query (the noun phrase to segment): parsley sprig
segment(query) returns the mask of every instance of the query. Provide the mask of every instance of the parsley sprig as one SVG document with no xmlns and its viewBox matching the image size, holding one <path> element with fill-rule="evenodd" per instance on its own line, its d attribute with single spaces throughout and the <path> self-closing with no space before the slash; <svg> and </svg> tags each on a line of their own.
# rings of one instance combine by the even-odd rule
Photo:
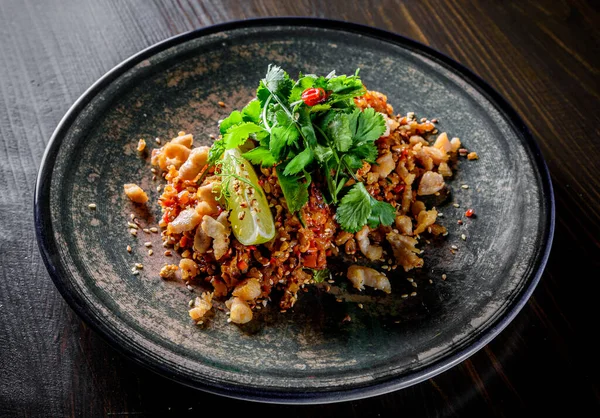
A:
<svg viewBox="0 0 600 418">
<path fill-rule="evenodd" d="M 362 111 L 354 104 L 354 98 L 363 95 L 366 91 L 357 72 L 353 75 L 336 75 L 334 71 L 326 76 L 306 75 L 300 74 L 298 80 L 292 80 L 286 72 L 276 65 L 269 65 L 266 76 L 260 82 L 255 99 L 240 111 L 234 111 L 220 123 L 221 138 L 214 143 L 209 154 L 209 164 L 218 165 L 224 150 L 243 146 L 251 138 L 257 146 L 242 155 L 253 164 L 268 167 L 275 166 L 280 185 L 290 211 L 297 212 L 308 202 L 308 190 L 313 178 L 322 179 L 325 185 L 324 196 L 329 203 L 337 207 L 337 221 L 344 230 L 355 233 L 366 224 L 372 227 L 382 224 L 389 225 L 394 221 L 395 210 L 390 204 L 376 200 L 368 192 L 363 183 L 357 181 L 356 172 L 362 167 L 364 162 L 374 163 L 378 155 L 375 141 L 384 133 L 386 125 L 382 115 L 369 108 Z M 323 89 L 327 94 L 326 100 L 309 107 L 302 99 L 302 93 L 311 88 Z M 356 182 L 350 187 L 345 186 L 351 178 Z"/>
</svg>

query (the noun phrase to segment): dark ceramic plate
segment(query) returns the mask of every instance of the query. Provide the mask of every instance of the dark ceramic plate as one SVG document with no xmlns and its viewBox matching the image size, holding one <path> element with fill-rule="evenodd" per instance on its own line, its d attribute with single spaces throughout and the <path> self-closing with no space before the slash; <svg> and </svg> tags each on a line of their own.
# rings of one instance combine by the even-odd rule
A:
<svg viewBox="0 0 600 418">
<path fill-rule="evenodd" d="M 269 402 L 306 403 L 339 401 L 376 395 L 409 386 L 446 370 L 481 348 L 503 329 L 524 305 L 539 279 L 549 251 L 553 229 L 553 205 L 551 184 L 542 156 L 523 123 L 505 101 L 485 83 L 454 61 L 424 46 L 394 34 L 349 23 L 306 19 L 269 19 L 224 24 L 181 35 L 147 49 L 116 67 L 89 89 L 68 112 L 51 139 L 39 173 L 35 205 L 37 236 L 45 263 L 60 292 L 79 315 L 118 349 L 142 364 L 177 381 L 218 394 Z M 303 294 L 293 310 L 284 314 L 266 309 L 251 326 L 239 327 L 227 323 L 225 314 L 215 315 L 202 330 L 190 323 L 186 305 L 193 294 L 180 284 L 162 281 L 156 273 L 167 257 L 162 256 L 159 233 L 132 238 L 126 226 L 133 208 L 122 192 L 122 184 L 134 181 L 150 192 L 152 202 L 159 196 L 147 162 L 135 154 L 137 138 L 145 138 L 152 149 L 155 137 L 172 138 L 180 129 L 194 134 L 197 144 L 209 144 L 209 134 L 217 134 L 217 121 L 249 100 L 269 63 L 279 64 L 291 73 L 353 73 L 358 66 L 367 87 L 386 93 L 396 112 L 439 118 L 439 128 L 461 138 L 466 147 L 479 153 L 480 161 L 460 161 L 449 202 L 441 207 L 449 234 L 446 240 L 426 246 L 424 270 L 410 274 L 419 285 L 415 290 L 401 273 L 392 278 L 393 295 L 348 291 L 349 296 L 340 304 L 334 295 L 315 289 Z M 160 212 L 155 203 L 146 212 L 134 211 L 150 225 L 156 225 Z M 467 207 L 475 208 L 478 216 L 459 228 L 457 220 Z M 143 241 L 153 241 L 156 254 L 149 258 Z M 146 265 L 137 277 L 130 270 L 135 261 Z M 401 295 L 416 290 L 418 295 L 404 299 Z M 450 251 L 451 244 L 460 247 L 455 256 Z M 345 288 L 343 278 L 333 288 Z M 228 105 L 224 110 L 216 104 L 222 100 Z M 97 210 L 88 209 L 88 203 L 96 203 Z M 126 253 L 128 243 L 133 247 L 133 254 Z M 341 322 L 348 313 L 353 321 Z"/>
</svg>

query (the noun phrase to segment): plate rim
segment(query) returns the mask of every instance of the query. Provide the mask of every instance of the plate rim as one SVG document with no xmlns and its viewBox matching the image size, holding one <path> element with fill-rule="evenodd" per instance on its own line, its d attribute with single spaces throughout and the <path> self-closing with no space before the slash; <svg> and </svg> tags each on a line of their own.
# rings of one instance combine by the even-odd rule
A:
<svg viewBox="0 0 600 418">
<path fill-rule="evenodd" d="M 555 227 L 555 199 L 549 170 L 538 145 L 526 124 L 505 98 L 485 81 L 466 67 L 444 54 L 422 43 L 390 31 L 356 23 L 324 18 L 302 17 L 270 17 L 229 21 L 185 32 L 154 44 L 133 55 L 115 66 L 89 87 L 71 106 L 58 124 L 46 146 L 37 175 L 34 193 L 34 223 L 37 242 L 45 266 L 58 291 L 75 313 L 111 346 L 129 359 L 162 376 L 183 384 L 211 393 L 239 399 L 271 403 L 296 404 L 319 404 L 355 400 L 380 395 L 405 388 L 433 377 L 451 368 L 474 354 L 495 338 L 516 316 L 528 301 L 540 280 L 550 255 Z M 88 313 L 84 302 L 68 281 L 62 279 L 53 261 L 57 244 L 52 234 L 47 234 L 47 228 L 51 228 L 48 200 L 55 158 L 65 136 L 80 113 L 102 90 L 127 71 L 146 59 L 169 48 L 197 38 L 221 32 L 252 27 L 273 27 L 277 26 L 308 27 L 322 28 L 361 34 L 422 53 L 449 67 L 486 95 L 522 137 L 524 146 L 529 149 L 541 184 L 542 206 L 546 211 L 542 241 L 543 248 L 537 253 L 537 260 L 528 279 L 529 283 L 519 292 L 509 308 L 497 318 L 470 344 L 454 353 L 440 358 L 424 368 L 366 386 L 322 392 L 317 390 L 291 391 L 257 388 L 247 385 L 231 388 L 226 385 L 190 378 L 169 366 L 156 361 L 126 344 L 126 339 L 117 337 L 109 328 Z"/>
</svg>

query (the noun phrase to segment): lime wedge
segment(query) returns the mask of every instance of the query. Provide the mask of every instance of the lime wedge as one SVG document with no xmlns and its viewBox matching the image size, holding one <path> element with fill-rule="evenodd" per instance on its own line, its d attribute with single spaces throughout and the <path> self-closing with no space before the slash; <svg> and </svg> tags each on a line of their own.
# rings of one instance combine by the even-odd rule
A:
<svg viewBox="0 0 600 418">
<path fill-rule="evenodd" d="M 275 234 L 274 220 L 263 189 L 259 184 L 256 173 L 250 162 L 243 158 L 239 149 L 235 148 L 224 152 L 222 164 L 223 184 L 227 189 L 226 198 L 230 213 L 229 219 L 234 234 L 238 241 L 244 245 L 255 245 L 267 242 L 274 238 Z"/>
</svg>

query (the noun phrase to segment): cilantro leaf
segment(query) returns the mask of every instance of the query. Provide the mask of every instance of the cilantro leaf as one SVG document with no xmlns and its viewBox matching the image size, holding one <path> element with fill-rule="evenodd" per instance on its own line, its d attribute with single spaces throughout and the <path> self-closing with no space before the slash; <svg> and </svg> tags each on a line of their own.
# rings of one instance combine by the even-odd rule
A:
<svg viewBox="0 0 600 418">
<path fill-rule="evenodd" d="M 359 157 L 354 154 L 347 154 L 342 157 L 344 161 L 348 167 L 354 170 L 358 170 L 359 169 L 363 166 L 363 162 L 362 158 Z"/>
<path fill-rule="evenodd" d="M 309 88 L 313 87 L 316 79 L 314 76 L 305 76 L 298 79 L 291 91 L 289 98 L 289 102 L 292 103 L 301 100 L 301 96 L 304 91 Z"/>
<path fill-rule="evenodd" d="M 314 152 L 315 156 L 320 163 L 325 163 L 330 160 L 333 156 L 333 150 L 329 147 L 323 146 L 319 144 L 317 144 L 314 149 Z"/>
<path fill-rule="evenodd" d="M 215 165 L 219 159 L 220 159 L 223 154 L 225 150 L 225 145 L 223 139 L 215 141 L 209 150 L 209 155 L 207 163 L 210 165 Z"/>
<path fill-rule="evenodd" d="M 375 142 L 385 131 L 385 121 L 382 114 L 378 113 L 372 108 L 368 108 L 363 111 L 355 110 L 350 119 L 351 127 L 354 131 L 354 136 L 355 144 L 360 144 L 366 142 Z"/>
<path fill-rule="evenodd" d="M 354 147 L 349 151 L 351 155 L 370 163 L 374 163 L 378 156 L 378 150 L 374 143 L 365 143 Z"/>
<path fill-rule="evenodd" d="M 261 165 L 264 167 L 270 167 L 274 165 L 277 161 L 273 156 L 270 150 L 264 147 L 259 146 L 241 155 L 255 165 Z"/>
<path fill-rule="evenodd" d="M 358 76 L 351 76 L 341 75 L 330 78 L 327 83 L 327 90 L 337 94 L 344 95 L 351 94 L 355 96 L 364 89 L 363 83 Z"/>
<path fill-rule="evenodd" d="M 246 122 L 239 125 L 234 126 L 228 129 L 223 138 L 223 142 L 226 149 L 230 149 L 238 147 L 244 144 L 251 134 L 267 133 L 262 127 L 251 122 Z"/>
<path fill-rule="evenodd" d="M 333 142 L 336 148 L 341 152 L 346 152 L 352 144 L 352 133 L 350 129 L 348 114 L 340 113 L 335 113 L 335 115 L 328 123 L 326 128 L 330 138 Z"/>
<path fill-rule="evenodd" d="M 288 74 L 277 65 L 270 64 L 268 67 L 267 73 L 265 77 L 262 81 L 265 88 L 270 92 L 279 96 L 279 98 L 287 101 L 289 95 L 292 88 L 292 82 L 290 79 Z"/>
<path fill-rule="evenodd" d="M 301 133 L 306 141 L 308 146 L 314 147 L 317 142 L 316 136 L 311 118 L 310 113 L 306 106 L 302 106 L 298 111 L 298 119 L 297 123 L 299 124 Z"/>
<path fill-rule="evenodd" d="M 279 161 L 283 158 L 283 154 L 286 146 L 289 135 L 288 133 L 289 127 L 276 127 L 272 129 L 270 139 L 269 148 L 275 159 Z"/>
<path fill-rule="evenodd" d="M 323 269 L 319 270 L 315 269 L 310 269 L 313 275 L 313 280 L 317 283 L 321 283 L 325 280 L 331 277 L 330 271 L 327 269 Z"/>
<path fill-rule="evenodd" d="M 371 205 L 372 209 L 368 221 L 370 227 L 374 228 L 380 225 L 384 225 L 389 226 L 394 222 L 396 214 L 395 208 L 389 203 L 377 200 L 371 196 Z"/>
<path fill-rule="evenodd" d="M 342 229 L 346 231 L 354 233 L 360 230 L 366 223 L 371 213 L 371 197 L 367 191 L 363 183 L 357 182 L 342 199 L 340 204 L 337 209 L 336 218 Z"/>
<path fill-rule="evenodd" d="M 300 176 L 287 176 L 283 174 L 283 169 L 279 166 L 277 166 L 276 170 L 280 186 L 283 192 L 288 208 L 291 213 L 294 213 L 301 209 L 308 201 L 308 183 L 302 182 Z"/>
<path fill-rule="evenodd" d="M 296 174 L 303 170 L 312 162 L 314 158 L 314 154 L 311 148 L 306 148 L 292 159 L 286 166 L 284 172 L 285 176 Z"/>
<path fill-rule="evenodd" d="M 235 110 L 226 118 L 220 123 L 219 128 L 221 134 L 225 134 L 230 127 L 237 125 L 242 123 L 243 121 L 242 113 L 236 110 Z"/>
<path fill-rule="evenodd" d="M 248 122 L 252 122 L 258 124 L 260 120 L 261 112 L 261 106 L 258 100 L 254 99 L 247 104 L 241 111 L 243 121 Z"/>
</svg>

